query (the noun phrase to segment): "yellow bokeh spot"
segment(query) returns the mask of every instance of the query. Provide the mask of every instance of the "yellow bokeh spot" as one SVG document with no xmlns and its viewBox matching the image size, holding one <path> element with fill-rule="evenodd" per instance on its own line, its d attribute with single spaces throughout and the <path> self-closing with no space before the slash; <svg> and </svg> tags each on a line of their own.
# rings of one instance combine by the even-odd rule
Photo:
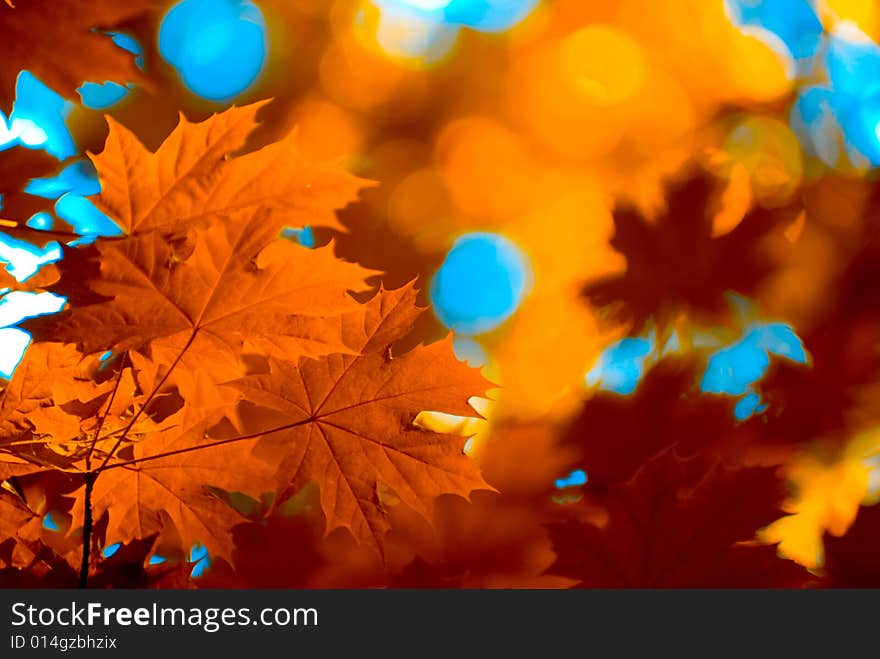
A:
<svg viewBox="0 0 880 659">
<path fill-rule="evenodd" d="M 516 134 L 499 123 L 480 117 L 471 117 L 452 122 L 443 130 L 437 142 L 436 153 L 438 168 L 447 186 L 451 199 L 460 210 L 476 218 L 492 221 L 509 220 L 528 208 L 532 183 L 531 165 L 526 151 Z"/>
<path fill-rule="evenodd" d="M 610 153 L 619 142 L 626 122 L 622 112 L 609 111 L 608 107 L 590 99 L 566 78 L 557 42 L 552 42 L 526 54 L 513 65 L 509 79 L 511 112 L 527 125 L 537 139 L 559 153 L 582 158 L 596 158 Z"/>
<path fill-rule="evenodd" d="M 732 129 L 725 142 L 724 147 L 734 165 L 742 167 L 748 173 L 752 192 L 757 201 L 765 204 L 778 205 L 788 200 L 801 183 L 803 172 L 801 149 L 796 136 L 786 124 L 774 118 L 757 116 L 747 118 Z"/>
<path fill-rule="evenodd" d="M 880 35 L 880 5 L 874 0 L 822 0 L 819 4 L 820 12 L 825 23 L 830 28 L 839 21 L 846 21 L 856 24 L 861 31 L 875 39 Z"/>
<path fill-rule="evenodd" d="M 298 144 L 305 156 L 318 161 L 332 159 L 358 152 L 362 145 L 362 133 L 354 117 L 336 105 L 317 98 L 309 98 L 300 104 L 294 111 L 299 140 Z"/>
<path fill-rule="evenodd" d="M 712 236 L 717 237 L 729 233 L 737 227 L 751 207 L 752 195 L 748 171 L 742 163 L 734 163 L 729 170 L 727 186 L 722 196 L 720 209 L 713 219 Z"/>
<path fill-rule="evenodd" d="M 591 25 L 572 34 L 562 43 L 560 54 L 560 64 L 564 76 L 587 101 L 602 105 L 614 105 L 625 101 L 635 95 L 645 82 L 647 75 L 647 67 L 639 44 L 624 32 L 612 26 L 604 25 Z"/>
<path fill-rule="evenodd" d="M 440 251 L 448 246 L 450 235 L 456 233 L 455 217 L 449 208 L 449 198 L 443 179 L 434 168 L 425 167 L 414 171 L 405 177 L 395 186 L 388 200 L 387 213 L 389 221 L 398 231 L 412 239 L 416 246 L 427 251 Z M 464 226 L 460 232 L 464 232 Z"/>
<path fill-rule="evenodd" d="M 319 64 L 319 77 L 323 88 L 333 100 L 346 107 L 362 111 L 368 110 L 390 102 L 393 96 L 401 101 L 394 108 L 396 112 L 402 112 L 418 106 L 422 99 L 424 90 L 419 89 L 415 73 L 402 68 L 353 34 L 343 34 L 332 41 L 324 53 Z M 406 94 L 398 94 L 405 89 Z"/>
<path fill-rule="evenodd" d="M 762 532 L 761 537 L 766 541 L 779 544 L 779 553 L 809 568 L 820 568 L 824 561 L 823 534 L 827 532 L 838 537 L 844 535 L 856 518 L 859 506 L 876 504 L 880 488 L 876 487 L 877 460 L 880 455 L 880 430 L 871 430 L 852 439 L 839 459 L 829 463 L 811 455 L 804 455 L 794 461 L 787 469 L 787 476 L 797 490 L 796 498 L 784 507 L 790 514 L 773 523 Z"/>
<path fill-rule="evenodd" d="M 772 101 L 785 95 L 790 91 L 794 77 L 795 64 L 788 50 L 778 37 L 768 31 L 758 28 L 747 27 L 731 32 L 728 44 L 730 51 L 727 59 L 729 76 L 733 91 L 743 97 L 759 101 Z"/>
<path fill-rule="evenodd" d="M 644 82 L 628 103 L 626 110 L 628 119 L 627 136 L 630 142 L 646 155 L 655 156 L 660 147 L 667 148 L 684 137 L 693 129 L 695 121 L 695 111 L 694 106 L 685 90 L 676 79 L 664 71 L 652 68 L 648 73 Z"/>
</svg>

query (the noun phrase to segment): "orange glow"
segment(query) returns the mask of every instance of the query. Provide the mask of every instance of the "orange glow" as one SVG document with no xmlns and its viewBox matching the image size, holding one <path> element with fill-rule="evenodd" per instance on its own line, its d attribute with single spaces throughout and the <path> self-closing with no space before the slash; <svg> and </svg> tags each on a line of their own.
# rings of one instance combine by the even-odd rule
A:
<svg viewBox="0 0 880 659">
<path fill-rule="evenodd" d="M 611 26 L 597 25 L 584 28 L 567 37 L 562 43 L 560 55 L 561 74 L 588 103 L 611 106 L 621 103 L 633 97 L 644 84 L 647 74 L 647 66 L 639 44 L 625 33 Z"/>
<path fill-rule="evenodd" d="M 436 153 L 437 163 L 453 202 L 464 212 L 478 219 L 493 221 L 508 220 L 528 208 L 532 176 L 530 169 L 531 164 L 521 143 L 513 132 L 490 120 L 475 117 L 456 121 L 447 125 L 437 141 Z"/>
</svg>

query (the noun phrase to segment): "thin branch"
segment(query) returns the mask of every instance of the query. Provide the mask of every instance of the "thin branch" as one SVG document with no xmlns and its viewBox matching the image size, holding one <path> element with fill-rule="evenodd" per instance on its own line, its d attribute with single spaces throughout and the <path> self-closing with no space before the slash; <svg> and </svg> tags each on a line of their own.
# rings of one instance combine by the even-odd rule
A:
<svg viewBox="0 0 880 659">
<path fill-rule="evenodd" d="M 99 437 L 98 441 L 100 442 L 119 436 L 124 430 L 123 426 L 107 433 L 100 437 Z"/>
<path fill-rule="evenodd" d="M 1 450 L 12 446 L 35 445 L 47 445 L 47 439 L 29 439 L 27 440 L 16 440 L 3 444 L 0 452 L 5 452 Z M 10 453 L 10 455 L 15 455 L 14 453 Z"/>
<path fill-rule="evenodd" d="M 92 510 L 92 502 L 91 498 L 94 484 L 98 473 L 90 472 L 85 475 L 83 535 L 82 557 L 79 576 L 79 587 L 84 590 L 88 585 L 89 564 L 90 560 L 91 538 L 93 525 Z"/>
<path fill-rule="evenodd" d="M 129 352 L 125 350 L 119 364 L 119 370 L 114 387 L 108 401 L 107 408 L 100 417 L 92 440 L 85 458 L 86 470 L 91 470 L 91 458 L 100 437 L 100 433 L 103 428 L 105 421 L 111 410 L 123 376 Z"/>
<path fill-rule="evenodd" d="M 112 448 L 103 461 L 97 471 L 103 470 L 121 445 L 134 425 L 162 387 L 166 382 L 186 352 L 192 344 L 198 332 L 198 328 L 195 327 L 189 339 L 159 382 L 154 387 L 147 399 L 133 416 Z"/>
<path fill-rule="evenodd" d="M 173 456 L 217 447 L 223 445 L 254 439 L 277 432 L 301 426 L 316 421 L 312 418 L 308 418 L 296 422 L 246 435 L 220 440 L 154 455 L 100 466 L 93 473 L 98 474 L 111 469 L 127 467 L 133 465 L 165 458 Z"/>
</svg>

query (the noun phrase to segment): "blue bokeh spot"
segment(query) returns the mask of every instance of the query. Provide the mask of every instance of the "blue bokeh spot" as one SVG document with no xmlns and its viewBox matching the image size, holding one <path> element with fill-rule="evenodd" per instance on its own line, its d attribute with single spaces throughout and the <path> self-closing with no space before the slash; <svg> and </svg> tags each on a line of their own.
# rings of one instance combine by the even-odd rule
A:
<svg viewBox="0 0 880 659">
<path fill-rule="evenodd" d="M 27 193 L 49 199 L 57 199 L 55 210 L 58 216 L 70 224 L 75 232 L 83 236 L 118 236 L 123 234 L 122 229 L 106 215 L 97 209 L 87 197 L 100 193 L 100 186 L 95 168 L 89 160 L 79 160 L 64 168 L 60 173 L 53 177 L 36 179 L 32 179 L 25 189 Z"/>
<path fill-rule="evenodd" d="M 837 116 L 840 112 L 841 100 L 829 86 L 809 86 L 800 92 L 792 107 L 790 115 L 790 126 L 799 139 L 806 153 L 813 157 L 817 158 L 830 167 L 836 166 L 842 154 L 838 136 L 842 133 Z"/>
<path fill-rule="evenodd" d="M 431 281 L 430 295 L 435 313 L 444 325 L 460 334 L 475 335 L 493 330 L 515 313 L 528 290 L 530 279 L 530 268 L 525 256 L 513 242 L 501 235 L 489 233 L 473 233 L 460 237 L 449 252 L 440 268 Z"/>
<path fill-rule="evenodd" d="M 376 5 L 395 11 L 405 11 L 430 22 L 452 26 L 465 26 L 481 32 L 500 32 L 508 30 L 525 19 L 537 6 L 539 0 L 373 0 Z"/>
<path fill-rule="evenodd" d="M 740 396 L 747 392 L 751 384 L 762 377 L 770 363 L 768 354 L 760 345 L 755 335 L 751 333 L 738 342 L 715 353 L 710 359 L 702 380 L 701 389 L 706 392 L 731 396 Z"/>
<path fill-rule="evenodd" d="M 586 376 L 587 385 L 598 386 L 602 390 L 625 395 L 633 393 L 637 387 L 646 370 L 646 362 L 654 348 L 653 342 L 650 338 L 634 337 L 627 337 L 609 346 L 602 354 L 597 363 Z"/>
<path fill-rule="evenodd" d="M 79 160 L 64 168 L 60 173 L 53 177 L 32 179 L 25 188 L 26 193 L 48 199 L 56 199 L 65 194 L 72 192 L 82 196 L 97 195 L 101 190 L 95 169 L 90 160 Z"/>
<path fill-rule="evenodd" d="M 444 11 L 445 18 L 449 23 L 467 26 L 476 30 L 486 32 L 501 32 L 511 28 L 526 18 L 538 4 L 538 0 L 452 0 L 446 7 Z"/>
<path fill-rule="evenodd" d="M 454 353 L 457 359 L 467 363 L 473 367 L 480 367 L 486 365 L 489 361 L 489 355 L 485 348 L 477 341 L 469 336 L 456 336 L 453 341 L 453 347 Z"/>
<path fill-rule="evenodd" d="M 777 36 L 795 59 L 809 58 L 815 55 L 821 43 L 824 28 L 815 8 L 810 0 L 727 0 L 728 11 L 734 23 L 741 26 L 760 27 Z"/>
<path fill-rule="evenodd" d="M 89 199 L 72 193 L 64 194 L 56 203 L 55 209 L 58 216 L 70 224 L 78 235 L 91 237 L 104 236 L 120 236 L 124 233 L 120 227 L 107 216 L 95 207 Z M 78 244 L 85 242 L 81 240 Z"/>
<path fill-rule="evenodd" d="M 118 103 L 128 95 L 129 91 L 129 87 L 112 81 L 108 81 L 103 83 L 87 82 L 80 86 L 77 90 L 82 100 L 82 104 L 89 108 L 98 110 L 102 109 L 106 109 Z"/>
<path fill-rule="evenodd" d="M 760 396 L 752 387 L 765 375 L 770 365 L 770 356 L 774 355 L 797 363 L 806 364 L 809 360 L 803 343 L 791 327 L 783 323 L 757 324 L 737 342 L 716 352 L 709 360 L 701 385 L 703 392 L 741 397 L 733 409 L 736 420 L 744 420 L 767 409 L 766 405 L 762 404 Z"/>
<path fill-rule="evenodd" d="M 42 265 L 59 260 L 62 256 L 60 245 L 56 242 L 52 242 L 41 248 L 26 242 L 19 241 L 0 231 L 0 262 L 6 262 L 5 270 L 19 281 L 24 281 L 35 273 Z"/>
<path fill-rule="evenodd" d="M 734 408 L 734 416 L 739 421 L 743 421 L 754 415 L 762 412 L 767 409 L 767 405 L 761 403 L 760 395 L 753 391 L 749 391 L 746 395 L 741 398 L 736 404 Z"/>
<path fill-rule="evenodd" d="M 63 98 L 44 84 L 28 71 L 21 71 L 16 79 L 16 98 L 8 121 L 0 111 L 0 150 L 18 145 L 33 149 L 42 149 L 59 160 L 66 159 L 76 153 L 76 146 L 65 122 L 73 108 L 73 104 Z"/>
<path fill-rule="evenodd" d="M 566 476 L 555 481 L 555 487 L 558 489 L 563 489 L 581 486 L 587 483 L 588 477 L 585 471 L 580 469 L 572 471 Z"/>
<path fill-rule="evenodd" d="M 822 75 L 826 80 L 823 84 L 807 86 L 801 90 L 792 108 L 790 120 L 791 126 L 802 142 L 806 152 L 833 168 L 843 165 L 845 154 L 850 163 L 860 169 L 880 165 L 880 47 L 851 23 L 841 23 L 826 39 L 821 59 Z"/>
<path fill-rule="evenodd" d="M 183 0 L 171 8 L 162 21 L 159 34 L 159 51 L 162 57 L 176 69 L 184 85 L 196 95 L 211 101 L 227 102 L 244 92 L 256 81 L 263 69 L 267 54 L 266 26 L 262 14 L 255 4 L 244 0 Z"/>
<path fill-rule="evenodd" d="M 47 231 L 52 229 L 54 226 L 54 218 L 49 213 L 43 212 L 38 212 L 26 221 L 26 226 L 39 230 Z"/>
<path fill-rule="evenodd" d="M 716 352 L 710 359 L 701 384 L 703 392 L 733 396 L 742 396 L 751 390 L 751 386 L 763 377 L 770 365 L 770 355 L 776 355 L 804 365 L 808 360 L 806 351 L 801 341 L 791 327 L 782 323 L 770 323 L 756 326 L 745 334 L 739 341 Z"/>
</svg>

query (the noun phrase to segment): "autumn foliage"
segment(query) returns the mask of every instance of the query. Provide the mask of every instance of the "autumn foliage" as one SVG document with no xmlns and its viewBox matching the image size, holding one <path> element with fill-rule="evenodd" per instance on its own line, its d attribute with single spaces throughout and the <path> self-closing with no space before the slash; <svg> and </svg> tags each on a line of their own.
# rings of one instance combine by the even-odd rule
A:
<svg viewBox="0 0 880 659">
<path fill-rule="evenodd" d="M 418 314 L 413 286 L 375 292 L 367 302 L 357 303 L 352 293 L 365 290 L 370 271 L 334 257 L 332 246 L 308 250 L 278 235 L 286 224 L 334 224 L 334 209 L 354 197 L 360 182 L 342 171 L 302 163 L 288 143 L 230 159 L 253 128 L 256 107 L 234 108 L 195 126 L 184 121 L 155 154 L 146 149 L 128 131 L 114 124 L 103 153 L 93 158 L 104 186 L 98 204 L 115 212 L 127 234 L 66 255 L 52 291 L 83 288 L 81 302 L 54 316 L 35 318 L 26 324 L 36 340 L 3 395 L 3 476 L 25 480 L 46 496 L 44 478 L 63 475 L 73 535 L 102 548 L 108 540 L 128 544 L 154 535 L 170 555 L 183 556 L 189 547 L 202 543 L 215 558 L 233 560 L 232 527 L 244 518 L 222 495 L 232 493 L 258 498 L 270 492 L 294 493 L 316 481 L 328 531 L 343 526 L 359 541 L 381 551 L 388 524 L 379 495 L 395 497 L 426 516 L 434 498 L 447 493 L 465 496 L 486 484 L 462 450 L 464 439 L 412 428 L 412 422 L 422 409 L 460 415 L 474 414 L 467 400 L 485 394 L 489 383 L 454 357 L 448 340 L 395 355 L 391 347 L 406 334 Z M 269 168 L 285 180 L 261 177 L 263 187 L 248 184 L 248 177 Z M 23 539 L 14 550 L 13 566 L 32 560 Z M 247 191 L 224 200 L 240 184 Z"/>
<path fill-rule="evenodd" d="M 528 29 L 509 40 L 466 34 L 448 68 L 422 72 L 365 47 L 352 19 L 365 3 L 261 2 L 274 42 L 265 80 L 233 102 L 206 104 L 184 90 L 157 52 L 154 34 L 169 2 L 16 0 L 0 6 L 0 121 L 12 112 L 18 72 L 26 70 L 67 99 L 87 80 L 136 84 L 125 103 L 104 113 L 77 107 L 68 123 L 101 188 L 87 200 L 119 228 L 118 235 L 88 235 L 28 186 L 69 166 L 23 144 L 0 151 L 0 232 L 38 249 L 57 241 L 62 256 L 22 279 L 0 269 L 0 306 L 15 293 L 52 293 L 66 300 L 61 312 L 28 317 L 16 325 L 33 339 L 9 380 L 0 383 L 0 587 L 190 588 L 788 588 L 876 586 L 880 581 L 880 509 L 875 504 L 880 324 L 877 303 L 877 186 L 870 178 L 827 173 L 804 181 L 773 161 L 748 171 L 720 136 L 747 110 L 778 116 L 790 90 L 763 50 L 731 27 L 715 2 L 693 3 L 714 37 L 666 38 L 654 23 L 670 1 L 642 14 L 630 3 L 547 2 Z M 510 234 L 528 251 L 534 281 L 516 315 L 480 337 L 491 356 L 483 369 L 456 357 L 455 335 L 428 311 L 430 278 L 465 229 Z M 743 416 L 734 396 L 705 384 L 712 367 L 736 377 L 738 365 L 714 361 L 713 352 L 782 319 L 794 326 L 805 358 L 792 359 L 794 347 L 761 343 L 763 369 L 742 392 L 762 401 Z M 610 347 L 628 339 L 651 343 L 636 387 L 626 393 L 583 382 Z M 106 33 L 122 30 L 140 37 L 148 66 L 113 44 Z M 731 71 L 711 39 L 725 43 L 751 72 Z M 619 76 L 588 66 L 599 52 L 615 63 Z M 577 83 L 545 73 L 548 62 L 572 74 Z M 507 86 L 477 78 L 476 70 L 493 71 Z M 299 244 L 295 233 L 314 231 L 316 246 Z M 53 217 L 52 227 L 34 226 L 36 212 Z M 560 481 L 569 474 L 583 475 L 574 487 Z M 192 572 L 206 555 L 210 568 Z"/>
</svg>

